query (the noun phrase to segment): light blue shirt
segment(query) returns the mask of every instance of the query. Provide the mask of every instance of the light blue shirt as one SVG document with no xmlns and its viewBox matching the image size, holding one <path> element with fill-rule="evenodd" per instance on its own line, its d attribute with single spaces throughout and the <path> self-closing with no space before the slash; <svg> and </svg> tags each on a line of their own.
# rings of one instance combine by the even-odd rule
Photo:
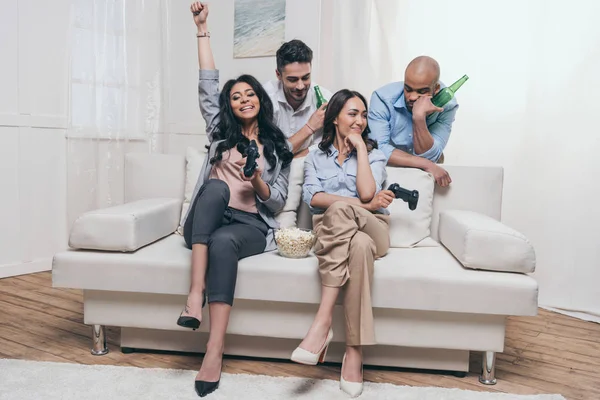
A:
<svg viewBox="0 0 600 400">
<path fill-rule="evenodd" d="M 314 195 L 320 192 L 346 197 L 359 198 L 356 186 L 356 179 L 358 163 L 356 152 L 352 152 L 340 166 L 337 158 L 339 153 L 335 146 L 330 145 L 331 154 L 328 155 L 317 147 L 312 148 L 305 160 L 304 169 L 303 200 L 308 204 L 312 214 L 322 214 L 325 210 L 311 206 L 311 202 Z M 373 149 L 368 156 L 369 161 L 376 185 L 376 193 L 382 190 L 382 186 L 387 178 L 386 164 L 387 160 L 383 152 L 378 149 Z M 376 213 L 389 214 L 389 210 L 381 208 Z"/>
<path fill-rule="evenodd" d="M 404 82 L 394 82 L 380 88 L 372 94 L 368 116 L 368 121 L 371 132 L 369 137 L 377 142 L 383 152 L 388 160 L 395 148 L 410 154 L 416 155 L 437 162 L 447 144 L 458 107 L 456 97 L 443 107 L 444 111 L 440 113 L 436 112 L 428 116 L 426 120 L 428 129 L 434 140 L 433 147 L 421 154 L 415 154 L 413 133 L 412 114 L 406 107 L 404 92 Z M 440 82 L 441 88 L 446 87 Z"/>
</svg>

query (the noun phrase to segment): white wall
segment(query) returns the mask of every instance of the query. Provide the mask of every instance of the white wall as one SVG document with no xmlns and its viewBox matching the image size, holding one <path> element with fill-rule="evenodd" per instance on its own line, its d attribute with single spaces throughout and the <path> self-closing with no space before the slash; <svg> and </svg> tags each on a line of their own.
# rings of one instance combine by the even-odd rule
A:
<svg viewBox="0 0 600 400">
<path fill-rule="evenodd" d="M 415 42 L 408 48 L 410 56 L 420 52 L 439 54 L 445 80 L 452 80 L 467 72 L 471 78 L 458 94 L 462 106 L 457 115 L 455 130 L 447 148 L 447 163 L 473 165 L 502 165 L 505 169 L 505 185 L 503 201 L 503 221 L 526 235 L 535 247 L 538 262 L 535 277 L 540 285 L 540 305 L 587 312 L 587 318 L 600 321 L 600 257 L 598 239 L 600 187 L 595 183 L 600 172 L 600 165 L 596 162 L 600 149 L 600 131 L 593 121 L 597 111 L 596 98 L 600 83 L 600 31 L 596 19 L 600 12 L 600 3 L 592 0 L 579 0 L 575 2 L 511 1 L 496 3 L 463 0 L 458 4 L 448 5 L 448 13 L 453 9 L 465 9 L 465 14 L 456 16 L 452 24 L 437 17 L 432 21 L 439 31 L 416 46 Z M 445 37 L 440 34 L 444 28 L 453 33 Z M 420 15 L 426 15 L 428 10 L 421 5 Z"/>
<path fill-rule="evenodd" d="M 49 2 L 30 0 L 0 0 L 0 84 L 0 200 L 0 278 L 11 275 L 49 269 L 52 255 L 57 251 L 66 248 L 66 233 L 65 132 L 67 117 L 67 30 L 69 19 L 68 0 L 56 0 Z"/>
<path fill-rule="evenodd" d="M 457 94 L 460 106 L 449 142 L 444 153 L 447 164 L 501 166 L 505 169 L 502 221 L 525 234 L 536 249 L 537 269 L 534 275 L 540 284 L 540 305 L 584 312 L 588 318 L 600 321 L 600 255 L 598 241 L 600 187 L 596 183 L 599 175 L 600 133 L 595 121 L 600 85 L 600 29 L 596 18 L 600 15 L 600 2 L 595 0 L 561 1 L 529 0 L 482 1 L 478 0 L 409 0 L 398 2 L 383 0 L 329 0 L 323 2 L 323 26 L 332 32 L 322 37 L 321 49 L 324 83 L 334 90 L 351 85 L 367 95 L 387 82 L 402 80 L 407 63 L 418 55 L 431 55 L 441 64 L 441 78 L 447 85 L 467 73 L 470 78 Z"/>
</svg>

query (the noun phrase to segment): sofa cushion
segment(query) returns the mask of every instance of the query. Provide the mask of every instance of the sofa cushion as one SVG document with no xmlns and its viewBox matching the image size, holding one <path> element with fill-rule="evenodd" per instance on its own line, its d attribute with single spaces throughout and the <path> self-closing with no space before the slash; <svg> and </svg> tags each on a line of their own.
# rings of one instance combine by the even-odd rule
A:
<svg viewBox="0 0 600 400">
<path fill-rule="evenodd" d="M 293 159 L 290 165 L 290 170 L 288 188 L 288 196 L 283 209 L 275 217 L 281 228 L 297 227 L 298 223 L 298 209 L 302 200 L 302 188 L 304 180 L 304 163 L 306 156 L 304 157 L 298 157 Z"/>
<path fill-rule="evenodd" d="M 433 207 L 434 180 L 431 175 L 419 169 L 413 168 L 405 168 L 387 167 L 387 173 L 388 175 L 385 187 L 387 189 L 391 183 L 397 183 L 402 187 L 409 190 L 419 190 L 419 199 L 415 210 L 410 210 L 407 203 L 400 199 L 395 199 L 388 208 L 390 212 L 390 246 L 394 248 L 412 247 L 416 245 L 421 241 L 430 236 L 430 226 L 432 217 Z"/>
<path fill-rule="evenodd" d="M 439 237 L 442 242 L 463 265 L 468 268 L 498 271 L 530 273 L 534 272 L 536 263 L 534 248 L 523 234 L 490 217 L 476 212 L 461 210 L 448 210 L 440 213 L 439 224 Z"/>
<path fill-rule="evenodd" d="M 181 224 L 187 213 L 195 187 L 203 165 L 205 158 L 207 154 L 199 151 L 193 147 L 187 147 L 186 152 L 186 165 L 185 182 L 184 197 L 179 220 L 180 222 L 177 232 L 183 235 L 183 228 Z"/>
<path fill-rule="evenodd" d="M 177 219 L 181 205 L 181 199 L 159 198 L 153 198 L 130 202 L 120 205 L 87 212 L 80 216 L 73 224 L 69 239 L 69 246 L 73 248 L 114 251 L 134 251 L 146 245 L 173 233 L 177 227 Z"/>
<path fill-rule="evenodd" d="M 527 275 L 466 269 L 442 246 L 405 249 L 391 249 L 386 256 L 376 261 L 372 292 L 374 307 L 507 315 L 535 315 L 537 311 L 537 282 Z M 57 254 L 53 261 L 53 286 L 83 289 L 187 295 L 190 283 L 191 251 L 186 248 L 182 236 L 172 235 L 133 253 L 112 253 L 72 250 Z M 321 291 L 316 259 L 313 255 L 304 259 L 285 259 L 273 251 L 241 260 L 239 264 L 235 298 L 244 299 L 319 304 Z"/>
</svg>

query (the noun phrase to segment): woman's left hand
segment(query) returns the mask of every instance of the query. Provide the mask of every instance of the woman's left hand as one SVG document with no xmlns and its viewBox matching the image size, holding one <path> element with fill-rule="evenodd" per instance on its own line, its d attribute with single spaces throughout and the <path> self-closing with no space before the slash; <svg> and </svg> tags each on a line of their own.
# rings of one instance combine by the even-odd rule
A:
<svg viewBox="0 0 600 400">
<path fill-rule="evenodd" d="M 382 190 L 377 193 L 369 203 L 367 209 L 370 209 L 371 211 L 375 211 L 381 208 L 386 208 L 394 201 L 395 197 L 394 193 L 389 190 Z"/>
<path fill-rule="evenodd" d="M 271 193 L 269 185 L 264 181 L 262 179 L 262 174 L 263 170 L 257 166 L 252 176 L 248 177 L 245 176 L 243 170 L 243 165 L 240 169 L 240 175 L 243 181 L 250 181 L 255 191 L 260 198 L 264 201 L 270 198 Z"/>
<path fill-rule="evenodd" d="M 358 151 L 363 148 L 366 148 L 365 144 L 362 138 L 362 136 L 356 133 L 352 133 L 345 138 L 344 142 L 348 150 L 348 153 L 355 149 Z"/>
</svg>

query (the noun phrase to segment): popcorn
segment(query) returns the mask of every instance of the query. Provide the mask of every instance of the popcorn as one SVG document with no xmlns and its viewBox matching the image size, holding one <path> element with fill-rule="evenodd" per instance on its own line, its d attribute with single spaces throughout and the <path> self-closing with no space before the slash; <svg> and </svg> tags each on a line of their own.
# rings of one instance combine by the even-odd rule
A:
<svg viewBox="0 0 600 400">
<path fill-rule="evenodd" d="M 282 256 L 290 258 L 301 258 L 306 257 L 314 245 L 316 238 L 315 234 L 311 231 L 292 227 L 277 230 L 275 233 L 275 238 L 279 252 Z"/>
</svg>

